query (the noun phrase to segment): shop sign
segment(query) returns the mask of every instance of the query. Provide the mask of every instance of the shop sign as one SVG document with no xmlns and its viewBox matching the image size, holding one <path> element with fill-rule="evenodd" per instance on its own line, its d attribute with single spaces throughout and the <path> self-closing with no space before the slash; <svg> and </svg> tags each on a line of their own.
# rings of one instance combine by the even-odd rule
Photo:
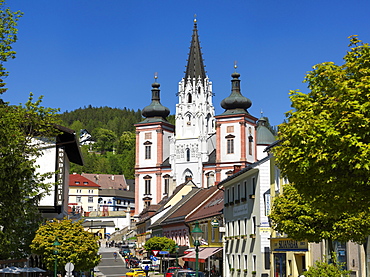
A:
<svg viewBox="0 0 370 277">
<path fill-rule="evenodd" d="M 294 240 L 287 238 L 272 238 L 270 239 L 271 243 L 271 250 L 274 251 L 308 251 L 308 242 L 306 241 L 300 241 Z"/>
<path fill-rule="evenodd" d="M 217 219 L 213 219 L 211 222 L 212 229 L 213 228 L 218 228 L 219 227 L 219 223 Z"/>
</svg>

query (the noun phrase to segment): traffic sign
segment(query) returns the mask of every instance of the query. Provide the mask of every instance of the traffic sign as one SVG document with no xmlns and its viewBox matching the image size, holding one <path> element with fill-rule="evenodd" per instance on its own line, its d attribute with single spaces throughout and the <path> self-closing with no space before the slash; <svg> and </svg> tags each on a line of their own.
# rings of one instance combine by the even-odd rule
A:
<svg viewBox="0 0 370 277">
<path fill-rule="evenodd" d="M 68 262 L 67 264 L 66 262 L 65 269 L 68 273 L 72 272 L 74 268 L 74 264 L 70 262 Z"/>
<path fill-rule="evenodd" d="M 158 250 L 152 250 L 154 256 L 156 257 L 160 251 Z"/>
<path fill-rule="evenodd" d="M 160 251 L 159 254 L 164 255 L 169 254 L 169 251 Z"/>
</svg>

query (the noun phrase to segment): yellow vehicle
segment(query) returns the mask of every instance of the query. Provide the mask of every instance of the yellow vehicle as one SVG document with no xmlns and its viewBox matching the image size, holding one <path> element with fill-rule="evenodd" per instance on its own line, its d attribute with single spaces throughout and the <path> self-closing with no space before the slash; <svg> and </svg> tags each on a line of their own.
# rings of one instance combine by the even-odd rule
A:
<svg viewBox="0 0 370 277">
<path fill-rule="evenodd" d="M 146 275 L 143 269 L 139 268 L 131 268 L 131 270 L 130 271 L 126 273 L 126 277 L 131 277 L 144 276 Z"/>
</svg>

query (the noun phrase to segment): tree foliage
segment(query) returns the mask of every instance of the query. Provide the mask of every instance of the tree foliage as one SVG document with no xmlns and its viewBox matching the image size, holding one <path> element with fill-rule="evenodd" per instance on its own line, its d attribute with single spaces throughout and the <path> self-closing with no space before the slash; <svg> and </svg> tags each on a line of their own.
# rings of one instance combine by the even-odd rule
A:
<svg viewBox="0 0 370 277">
<path fill-rule="evenodd" d="M 95 144 L 88 146 L 83 146 L 82 154 L 84 159 L 84 166 L 74 165 L 71 166 L 71 172 L 81 173 L 122 174 L 128 179 L 134 179 L 135 155 L 135 142 L 136 136 L 134 132 L 135 129 L 134 124 L 140 122 L 142 119 L 140 110 L 136 111 L 131 110 L 105 107 L 93 107 L 90 105 L 87 107 L 78 109 L 71 112 L 66 112 L 60 115 L 64 126 L 71 128 L 77 132 L 82 129 L 86 129 L 92 134 Z"/>
<path fill-rule="evenodd" d="M 165 237 L 153 237 L 151 238 L 145 242 L 144 246 L 143 246 L 145 250 L 149 251 L 156 250 L 165 251 L 169 251 L 170 253 L 174 253 L 176 250 L 176 243 L 172 239 Z"/>
<path fill-rule="evenodd" d="M 337 257 L 335 254 L 331 256 L 333 257 L 333 263 L 327 263 L 329 262 L 325 259 L 324 261 L 316 261 L 314 266 L 310 267 L 308 271 L 304 272 L 303 276 L 310 277 L 318 277 L 316 276 L 325 277 L 349 277 L 350 275 L 350 271 L 344 269 L 345 267 L 345 263 L 338 263 L 337 261 Z"/>
<path fill-rule="evenodd" d="M 351 210 L 338 216 L 333 216 L 332 210 L 321 210 L 312 205 L 298 192 L 295 185 L 291 184 L 284 185 L 283 193 L 274 199 L 273 208 L 270 217 L 274 224 L 275 229 L 283 233 L 289 234 L 289 237 L 296 240 L 307 240 L 310 242 L 319 242 L 323 240 L 327 240 L 331 242 L 335 240 L 344 242 L 352 240 L 361 243 L 368 232 L 370 228 L 370 213 L 359 213 L 355 210 L 353 214 Z M 329 248 L 333 249 L 331 243 L 329 243 Z"/>
<path fill-rule="evenodd" d="M 50 185 L 44 181 L 52 173 L 41 174 L 37 173 L 36 158 L 42 155 L 40 149 L 44 144 L 44 140 L 37 140 L 38 137 L 54 139 L 58 133 L 55 127 L 56 119 L 56 110 L 40 106 L 41 98 L 33 103 L 32 94 L 29 100 L 24 106 L 12 106 L 5 103 L 0 103 L 0 189 L 0 205 L 1 209 L 0 218 L 0 225 L 4 227 L 0 234 L 0 259 L 23 257 L 29 252 L 29 245 L 38 226 L 41 217 L 38 213 L 37 205 L 39 200 L 42 196 L 41 191 L 48 192 Z"/>
<path fill-rule="evenodd" d="M 3 79 L 9 75 L 5 68 L 4 63 L 10 59 L 14 59 L 16 53 L 13 49 L 11 45 L 17 41 L 17 37 L 18 29 L 16 28 L 18 20 L 22 15 L 21 11 L 12 12 L 9 7 L 6 7 L 5 0 L 0 0 L 0 94 L 2 94 L 8 89 L 4 88 L 5 84 Z"/>
<path fill-rule="evenodd" d="M 313 70 L 306 75 L 305 80 L 311 92 L 307 94 L 297 91 L 291 91 L 290 96 L 293 110 L 287 113 L 287 121 L 279 126 L 279 137 L 281 145 L 273 150 L 282 173 L 293 183 L 296 190 L 313 209 L 311 211 L 325 218 L 325 211 L 330 211 L 330 219 L 346 222 L 348 227 L 342 226 L 342 233 L 356 241 L 364 241 L 366 236 L 370 234 L 370 228 L 366 227 L 360 235 L 351 231 L 354 222 L 369 218 L 370 208 L 370 184 L 368 176 L 370 164 L 370 52 L 369 45 L 359 40 L 356 36 L 351 36 L 350 41 L 350 49 L 344 57 L 344 65 L 336 65 L 330 61 L 314 66 Z"/>
<path fill-rule="evenodd" d="M 86 271 L 98 265 L 100 261 L 100 255 L 98 255 L 99 246 L 98 246 L 97 242 L 99 238 L 84 230 L 81 221 L 75 222 L 66 219 L 59 221 L 55 220 L 47 222 L 38 229 L 32 243 L 31 247 L 34 253 L 43 256 L 43 261 L 49 270 L 53 270 L 55 260 L 55 256 L 54 252 L 56 248 L 53 244 L 57 240 L 61 245 L 57 247 L 58 252 L 57 257 L 58 265 L 57 263 L 58 270 L 63 270 L 66 263 L 71 262 L 74 264 L 76 271 Z"/>
</svg>

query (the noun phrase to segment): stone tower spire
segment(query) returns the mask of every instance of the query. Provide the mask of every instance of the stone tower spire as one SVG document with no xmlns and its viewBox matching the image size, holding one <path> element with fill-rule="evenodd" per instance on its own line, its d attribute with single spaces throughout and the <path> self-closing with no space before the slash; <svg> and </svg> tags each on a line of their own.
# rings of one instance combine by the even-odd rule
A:
<svg viewBox="0 0 370 277">
<path fill-rule="evenodd" d="M 193 78 L 197 79 L 200 77 L 201 80 L 204 80 L 206 78 L 205 67 L 203 63 L 203 61 L 200 44 L 197 27 L 197 21 L 195 17 L 194 21 L 194 25 L 191 44 L 189 54 L 188 61 L 185 73 L 185 79 L 189 78 L 189 76 L 192 80 Z"/>
</svg>

